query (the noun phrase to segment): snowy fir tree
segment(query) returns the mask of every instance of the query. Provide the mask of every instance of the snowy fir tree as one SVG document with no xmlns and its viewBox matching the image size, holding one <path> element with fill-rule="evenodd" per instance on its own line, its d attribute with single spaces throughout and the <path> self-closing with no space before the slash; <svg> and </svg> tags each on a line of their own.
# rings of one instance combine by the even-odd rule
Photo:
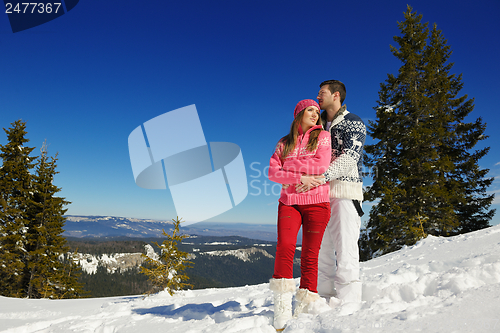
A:
<svg viewBox="0 0 500 333">
<path fill-rule="evenodd" d="M 22 288 L 28 298 L 72 298 L 79 297 L 82 293 L 82 287 L 77 281 L 80 271 L 73 261 L 63 260 L 62 256 L 67 256 L 69 248 L 66 244 L 66 239 L 62 236 L 65 220 L 64 215 L 67 210 L 63 207 L 71 203 L 56 195 L 61 189 L 53 184 L 54 177 L 57 173 L 56 168 L 57 157 L 48 157 L 47 147 L 45 142 L 41 149 L 40 159 L 37 165 L 36 172 L 33 178 L 33 193 L 29 213 L 29 221 L 26 244 L 26 262 Z"/>
<path fill-rule="evenodd" d="M 473 99 L 458 95 L 463 86 L 462 77 L 451 73 L 452 63 L 448 62 L 452 51 L 435 23 L 430 31 L 427 23 L 421 23 L 422 16 L 416 14 L 409 5 L 404 15 L 405 20 L 397 23 L 402 35 L 393 37 L 399 48 L 391 46 L 391 51 L 402 63 L 397 76 L 390 74 L 381 86 L 375 121 L 370 121 L 368 131 L 376 143 L 365 146 L 364 164 L 377 172 L 372 172 L 373 184 L 366 189 L 365 200 L 377 201 L 370 211 L 369 219 L 360 239 L 362 255 L 365 259 L 399 249 L 405 245 L 412 245 L 427 235 L 446 236 L 472 231 L 487 227 L 495 211 L 489 209 L 495 195 L 489 195 L 485 192 L 494 179 L 485 177 L 489 170 L 480 168 L 477 161 L 488 153 L 490 147 L 474 150 L 477 143 L 487 138 L 483 133 L 486 127 L 481 118 L 469 123 L 465 119 L 474 109 Z"/>
<path fill-rule="evenodd" d="M 66 239 L 62 235 L 65 220 L 63 214 L 67 211 L 63 207 L 69 203 L 62 198 L 55 196 L 61 189 L 53 185 L 57 159 L 48 157 L 45 144 L 42 148 L 39 161 L 35 163 L 38 157 L 30 157 L 33 148 L 23 145 L 30 141 L 26 138 L 26 123 L 19 120 L 11 124 L 12 128 L 5 130 L 9 142 L 5 145 L 0 145 L 2 164 L 0 172 L 0 294 L 4 296 L 38 298 L 67 298 L 78 297 L 82 292 L 77 280 L 79 270 L 76 264 L 63 258 L 67 255 Z"/>
<path fill-rule="evenodd" d="M 23 296 L 21 282 L 25 267 L 27 230 L 29 225 L 28 214 L 32 192 L 32 176 L 30 171 L 34 166 L 35 159 L 29 156 L 34 148 L 25 146 L 29 140 L 25 138 L 26 133 L 26 124 L 19 120 L 12 124 L 12 128 L 5 130 L 9 142 L 5 145 L 0 145 L 0 156 L 2 163 L 0 170 L 0 295 L 18 297 Z"/>
<path fill-rule="evenodd" d="M 184 282 L 190 278 L 183 272 L 186 268 L 192 267 L 192 262 L 187 260 L 188 253 L 181 251 L 177 248 L 177 243 L 189 236 L 179 234 L 181 219 L 177 218 L 173 220 L 174 224 L 174 228 L 171 235 L 167 233 L 163 230 L 163 235 L 167 237 L 160 246 L 157 242 L 152 243 L 161 249 L 158 257 L 154 253 L 143 254 L 146 262 L 141 268 L 141 273 L 147 275 L 153 287 L 147 294 L 149 294 L 164 290 L 168 291 L 171 296 L 177 291 L 185 288 L 192 287 L 192 285 Z"/>
</svg>

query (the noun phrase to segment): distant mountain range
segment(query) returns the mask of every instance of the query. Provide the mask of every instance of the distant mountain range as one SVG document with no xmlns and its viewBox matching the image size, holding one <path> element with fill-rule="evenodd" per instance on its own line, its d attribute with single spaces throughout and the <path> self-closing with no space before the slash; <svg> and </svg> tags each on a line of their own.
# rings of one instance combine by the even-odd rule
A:
<svg viewBox="0 0 500 333">
<path fill-rule="evenodd" d="M 147 219 L 142 219 L 108 216 L 84 216 L 66 215 L 66 220 L 64 236 L 72 237 L 85 238 L 91 237 L 96 238 L 114 238 L 118 237 L 137 238 L 155 238 L 162 237 L 162 229 L 169 233 L 173 228 L 173 223 L 167 220 L 163 221 Z M 239 236 L 259 240 L 263 240 L 275 242 L 277 240 L 276 225 L 268 224 L 226 223 L 200 222 L 183 227 L 181 226 L 181 232 L 189 235 L 212 236 Z"/>
</svg>

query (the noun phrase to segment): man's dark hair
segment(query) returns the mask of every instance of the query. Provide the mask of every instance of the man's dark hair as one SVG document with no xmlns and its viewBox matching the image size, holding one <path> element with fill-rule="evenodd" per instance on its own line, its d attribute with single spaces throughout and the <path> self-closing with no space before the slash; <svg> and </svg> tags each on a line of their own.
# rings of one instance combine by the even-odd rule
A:
<svg viewBox="0 0 500 333">
<path fill-rule="evenodd" d="M 332 94 L 338 91 L 340 95 L 340 101 L 342 106 L 346 96 L 346 90 L 345 86 L 341 81 L 335 80 L 329 80 L 325 81 L 320 84 L 320 88 L 327 84 L 329 89 Z"/>
</svg>

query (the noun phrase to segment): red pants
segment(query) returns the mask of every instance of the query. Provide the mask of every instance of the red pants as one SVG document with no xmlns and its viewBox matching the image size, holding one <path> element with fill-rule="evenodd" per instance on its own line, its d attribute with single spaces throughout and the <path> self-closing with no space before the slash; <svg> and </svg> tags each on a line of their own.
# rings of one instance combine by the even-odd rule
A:
<svg viewBox="0 0 500 333">
<path fill-rule="evenodd" d="M 285 205 L 280 202 L 278 209 L 278 222 L 277 226 L 278 234 L 278 239 L 273 278 L 277 279 L 286 278 L 293 278 L 293 261 L 296 247 L 297 235 L 301 226 L 303 230 L 301 261 L 301 272 L 300 287 L 316 293 L 317 289 L 318 256 L 324 232 L 330 218 L 330 206 L 329 202 L 307 205 L 295 205 L 291 206 Z"/>
</svg>

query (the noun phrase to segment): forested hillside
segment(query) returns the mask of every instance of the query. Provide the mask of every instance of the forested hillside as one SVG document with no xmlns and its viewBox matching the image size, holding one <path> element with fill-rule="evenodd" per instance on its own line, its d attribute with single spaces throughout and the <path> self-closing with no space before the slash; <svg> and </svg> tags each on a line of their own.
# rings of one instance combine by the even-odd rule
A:
<svg viewBox="0 0 500 333">
<path fill-rule="evenodd" d="M 187 268 L 186 273 L 190 278 L 189 283 L 193 284 L 193 289 L 199 289 L 221 287 L 232 287 L 256 284 L 267 282 L 273 273 L 275 248 L 276 242 L 249 239 L 242 237 L 191 236 L 178 246 L 180 250 L 190 253 L 190 260 L 194 263 L 192 268 Z M 137 253 L 145 253 L 145 246 L 156 241 L 161 244 L 162 239 L 100 238 L 68 238 L 68 242 L 71 252 L 77 251 L 84 258 L 82 273 L 79 279 L 89 293 L 90 297 L 120 296 L 142 294 L 151 288 L 146 276 L 138 272 L 141 264 L 131 267 L 129 260 L 127 265 L 120 266 L 120 261 L 129 256 L 137 257 Z M 294 277 L 300 276 L 300 248 L 297 249 L 294 267 Z M 94 265 L 95 270 L 91 272 L 88 265 Z"/>
</svg>

